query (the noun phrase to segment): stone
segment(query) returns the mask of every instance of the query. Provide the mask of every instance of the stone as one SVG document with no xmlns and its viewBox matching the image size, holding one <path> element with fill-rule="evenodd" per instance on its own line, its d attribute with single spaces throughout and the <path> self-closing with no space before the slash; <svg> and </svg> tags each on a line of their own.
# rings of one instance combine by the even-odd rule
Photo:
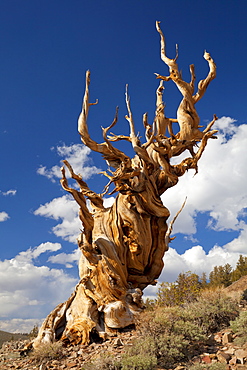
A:
<svg viewBox="0 0 247 370">
<path fill-rule="evenodd" d="M 70 354 L 69 358 L 72 359 L 77 358 L 78 354 L 79 353 L 74 351 Z"/>
<path fill-rule="evenodd" d="M 229 343 L 232 342 L 233 338 L 232 337 L 232 332 L 225 332 L 223 335 L 222 340 L 222 344 L 224 345 Z"/>
<path fill-rule="evenodd" d="M 114 341 L 113 345 L 116 346 L 123 346 L 124 344 L 121 338 L 116 338 Z"/>
<path fill-rule="evenodd" d="M 235 356 L 236 356 L 239 361 L 240 359 L 241 364 L 244 364 L 245 360 L 247 357 L 247 351 L 243 349 L 237 349 L 235 352 Z"/>
<path fill-rule="evenodd" d="M 232 365 L 236 365 L 237 361 L 237 357 L 235 355 L 230 359 L 229 364 Z"/>
<path fill-rule="evenodd" d="M 230 355 L 234 355 L 236 349 L 233 347 L 231 346 L 227 348 L 224 352 Z"/>
<path fill-rule="evenodd" d="M 85 349 L 81 348 L 82 349 L 78 349 L 80 350 L 76 353 L 80 356 L 82 355 L 85 354 Z"/>
<path fill-rule="evenodd" d="M 72 369 L 73 367 L 77 367 L 78 363 L 76 362 L 69 362 L 68 364 L 67 362 L 67 367 L 68 369 Z"/>
<path fill-rule="evenodd" d="M 219 362 L 221 363 L 225 363 L 227 364 L 231 358 L 232 357 L 228 354 L 222 351 L 218 351 L 217 356 Z"/>
<path fill-rule="evenodd" d="M 212 362 L 210 355 L 206 354 L 208 355 L 204 355 L 201 359 L 201 360 L 203 363 L 207 363 L 208 364 Z"/>
<path fill-rule="evenodd" d="M 214 335 L 214 339 L 217 343 L 221 343 L 222 339 L 222 337 L 221 333 L 218 333 Z"/>
</svg>

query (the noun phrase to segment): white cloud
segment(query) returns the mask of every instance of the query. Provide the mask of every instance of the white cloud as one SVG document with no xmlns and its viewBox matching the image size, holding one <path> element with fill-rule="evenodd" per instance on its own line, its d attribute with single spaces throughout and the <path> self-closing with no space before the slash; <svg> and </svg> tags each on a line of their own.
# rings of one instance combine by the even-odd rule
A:
<svg viewBox="0 0 247 370">
<path fill-rule="evenodd" d="M 244 225 L 244 226 L 240 233 L 238 237 L 234 239 L 230 242 L 225 245 L 225 248 L 230 251 L 234 252 L 238 252 L 242 254 L 246 253 L 247 249 L 247 225 Z"/>
<path fill-rule="evenodd" d="M 55 264 L 61 264 L 66 266 L 66 268 L 72 268 L 74 262 L 78 262 L 80 258 L 81 254 L 81 251 L 78 249 L 80 248 L 76 248 L 71 254 L 61 253 L 49 257 L 48 261 Z"/>
<path fill-rule="evenodd" d="M 67 194 L 58 198 L 54 198 L 52 201 L 40 206 L 37 210 L 34 211 L 34 214 L 54 219 L 55 220 L 62 220 L 61 222 L 52 228 L 52 230 L 55 235 L 73 243 L 76 243 L 77 236 L 79 235 L 82 225 L 79 219 L 78 214 L 79 207 L 71 195 Z"/>
<path fill-rule="evenodd" d="M 11 195 L 12 196 L 16 195 L 17 191 L 18 190 L 11 189 L 5 192 L 1 192 L 2 195 L 6 196 Z"/>
<path fill-rule="evenodd" d="M 20 320 L 32 319 L 36 321 L 45 316 L 59 303 L 67 300 L 78 280 L 72 277 L 62 270 L 58 269 L 50 268 L 46 266 L 39 266 L 35 265 L 35 261 L 41 253 L 50 252 L 55 252 L 61 248 L 61 244 L 46 242 L 34 248 L 30 248 L 26 251 L 21 252 L 15 257 L 8 260 L 0 261 L 0 316 L 2 320 L 22 319 Z M 17 331 L 21 331 L 19 327 L 15 327 Z"/>
<path fill-rule="evenodd" d="M 30 333 L 30 332 L 36 324 L 39 328 L 40 327 L 43 321 L 43 319 L 11 319 L 7 320 L 0 320 L 0 330 L 6 331 L 12 333 Z"/>
<path fill-rule="evenodd" d="M 196 231 L 196 216 L 198 212 L 208 213 L 210 217 L 208 225 L 211 228 L 217 230 L 235 230 L 240 231 L 243 227 L 243 211 L 247 206 L 247 173 L 245 169 L 247 140 L 247 125 L 244 124 L 239 126 L 233 125 L 234 120 L 228 117 L 222 117 L 216 122 L 215 126 L 219 131 L 217 140 L 209 140 L 207 147 L 199 162 L 199 173 L 194 176 L 194 172 L 191 170 L 182 177 L 177 185 L 167 191 L 162 197 L 164 203 L 170 210 L 173 217 L 186 197 L 188 197 L 186 205 L 176 222 L 174 228 L 174 233 L 194 234 Z"/>
<path fill-rule="evenodd" d="M 92 176 L 92 175 L 100 172 L 100 169 L 92 165 L 92 161 L 89 155 L 91 151 L 90 149 L 82 144 L 74 144 L 70 146 L 66 146 L 65 144 L 61 146 L 57 146 L 56 150 L 58 155 L 69 162 L 73 168 L 76 173 L 81 173 L 84 179 L 86 180 Z M 40 166 L 36 173 L 45 176 L 53 181 L 57 178 L 61 178 L 61 174 L 60 167 L 62 166 L 55 165 L 49 169 L 45 166 Z M 54 150 L 54 148 L 51 149 Z"/>
<path fill-rule="evenodd" d="M 17 255 L 15 259 L 20 263 L 23 262 L 24 264 L 28 261 L 30 261 L 40 256 L 40 254 L 47 252 L 54 252 L 62 248 L 60 243 L 56 243 L 46 242 L 47 243 L 42 243 L 38 246 L 33 248 L 29 248 L 28 250 L 21 252 Z"/>
<path fill-rule="evenodd" d="M 3 212 L 0 212 L 0 222 L 2 222 L 6 221 L 9 217 L 9 216 L 5 211 L 1 211 Z"/>
<path fill-rule="evenodd" d="M 105 208 L 111 207 L 115 200 L 115 199 L 114 197 L 110 197 L 108 198 L 104 198 L 103 204 Z"/>
</svg>

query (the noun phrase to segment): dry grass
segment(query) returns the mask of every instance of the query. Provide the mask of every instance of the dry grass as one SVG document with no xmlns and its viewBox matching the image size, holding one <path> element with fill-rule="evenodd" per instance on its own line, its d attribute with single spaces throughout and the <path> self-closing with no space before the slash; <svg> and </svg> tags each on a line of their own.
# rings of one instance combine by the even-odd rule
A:
<svg viewBox="0 0 247 370">
<path fill-rule="evenodd" d="M 247 275 L 240 278 L 240 279 L 233 283 L 229 286 L 223 289 L 225 294 L 233 299 L 240 300 L 243 293 L 247 288 Z"/>
<path fill-rule="evenodd" d="M 62 343 L 58 341 L 58 342 L 43 344 L 38 347 L 30 353 L 30 357 L 37 363 L 39 364 L 44 363 L 50 360 L 58 359 L 63 357 L 63 350 Z"/>
</svg>

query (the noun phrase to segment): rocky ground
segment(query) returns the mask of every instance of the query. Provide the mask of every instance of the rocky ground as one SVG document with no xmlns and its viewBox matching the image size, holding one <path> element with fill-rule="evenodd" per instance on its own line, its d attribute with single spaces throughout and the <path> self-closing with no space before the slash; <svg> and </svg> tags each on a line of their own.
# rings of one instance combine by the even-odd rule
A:
<svg viewBox="0 0 247 370">
<path fill-rule="evenodd" d="M 30 355 L 22 358 L 20 354 L 22 349 L 27 342 L 22 340 L 9 342 L 4 343 L 0 352 L 0 370 L 6 370 L 12 369 L 31 370 L 37 369 L 40 370 L 55 370 L 64 369 L 79 370 L 83 369 L 83 364 L 93 359 L 99 358 L 106 356 L 112 355 L 116 358 L 121 356 L 127 346 L 130 346 L 132 342 L 138 335 L 135 331 L 122 333 L 102 343 L 93 343 L 88 346 L 77 345 L 65 348 L 60 348 L 58 357 L 51 359 L 45 356 L 37 361 L 37 357 Z M 228 329 L 215 334 L 210 338 L 206 347 L 204 348 L 204 352 L 195 356 L 192 360 L 194 364 L 199 363 L 207 365 L 215 363 L 220 363 L 225 364 L 225 369 L 230 370 L 238 370 L 247 369 L 247 343 L 241 347 L 234 345 L 234 334 Z M 177 366 L 176 370 L 186 370 L 191 368 L 192 364 L 182 364 Z"/>
<path fill-rule="evenodd" d="M 16 341 L 4 343 L 0 352 L 0 370 L 18 369 L 27 370 L 32 370 L 37 369 L 42 370 L 69 369 L 73 370 L 78 369 L 82 369 L 84 363 L 102 356 L 113 355 L 115 358 L 120 357 L 124 350 L 124 346 L 131 345 L 132 340 L 136 337 L 136 332 L 125 332 L 102 343 L 93 343 L 89 346 L 79 345 L 61 348 L 58 357 L 55 359 L 43 358 L 37 360 L 37 356 L 32 356 L 31 352 L 28 356 L 21 356 L 22 350 L 29 341 Z"/>
</svg>

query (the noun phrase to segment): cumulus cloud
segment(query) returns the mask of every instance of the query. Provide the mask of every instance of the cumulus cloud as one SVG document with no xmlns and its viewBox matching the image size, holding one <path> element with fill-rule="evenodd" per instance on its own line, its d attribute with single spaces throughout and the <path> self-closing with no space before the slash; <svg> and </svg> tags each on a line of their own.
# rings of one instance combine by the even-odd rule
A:
<svg viewBox="0 0 247 370">
<path fill-rule="evenodd" d="M 75 144 L 68 146 L 64 145 L 51 149 L 57 151 L 58 156 L 63 158 L 67 160 L 71 165 L 76 173 L 82 174 L 83 178 L 86 180 L 92 176 L 92 175 L 100 172 L 100 169 L 92 165 L 92 161 L 89 155 L 91 151 L 90 149 L 82 144 Z M 36 173 L 45 176 L 54 182 L 56 178 L 61 178 L 60 166 L 56 165 L 49 169 L 45 166 L 40 166 Z"/>
<path fill-rule="evenodd" d="M 0 212 L 0 222 L 2 222 L 6 221 L 9 217 L 9 216 L 5 211 L 1 211 L 3 212 Z"/>
<path fill-rule="evenodd" d="M 44 265 L 40 266 L 35 264 L 36 259 L 43 253 L 48 252 L 57 252 L 62 246 L 58 243 L 54 243 L 46 242 L 22 252 L 12 259 L 0 261 L 0 315 L 1 319 L 5 320 L 5 325 L 13 323 L 12 319 L 18 319 L 22 320 L 31 319 L 36 321 L 47 315 L 57 304 L 66 300 L 76 285 L 77 280 L 62 270 L 58 269 L 50 268 Z M 19 326 L 15 330 L 20 331 Z M 0 327 L 3 328 L 1 320 Z M 10 327 L 12 332 L 13 326 Z"/>
<path fill-rule="evenodd" d="M 0 323 L 0 330 L 6 331 L 12 333 L 30 333 L 30 332 L 36 324 L 39 328 L 40 327 L 43 321 L 43 319 L 10 319 L 6 320 L 1 320 Z"/>
<path fill-rule="evenodd" d="M 74 263 L 79 261 L 81 255 L 81 251 L 77 248 L 72 253 L 68 254 L 64 253 L 65 252 L 61 253 L 49 257 L 48 262 L 50 262 L 56 264 L 61 264 L 66 266 L 66 268 L 72 268 Z"/>
<path fill-rule="evenodd" d="M 247 225 L 244 225 L 242 230 L 240 232 L 239 236 L 236 238 L 235 238 L 230 242 L 225 245 L 225 247 L 228 251 L 237 252 L 242 254 L 246 253 L 247 248 Z"/>
<path fill-rule="evenodd" d="M 52 231 L 55 235 L 73 243 L 76 243 L 76 238 L 79 234 L 82 227 L 81 223 L 78 216 L 78 206 L 73 197 L 68 194 L 58 198 L 54 198 L 52 201 L 40 206 L 37 210 L 34 211 L 34 214 L 60 221 L 62 221 L 56 225 L 52 229 Z"/>
<path fill-rule="evenodd" d="M 219 131 L 217 140 L 209 140 L 208 145 L 199 163 L 199 172 L 196 176 L 191 169 L 181 178 L 176 186 L 170 189 L 163 195 L 162 199 L 164 203 L 170 210 L 172 215 L 175 214 L 187 195 L 187 204 L 177 220 L 174 229 L 174 233 L 193 234 L 197 232 L 196 217 L 198 213 L 208 213 L 209 217 L 208 227 L 217 231 L 228 230 L 242 230 L 245 223 L 243 219 L 245 215 L 244 210 L 247 206 L 247 173 L 245 169 L 245 164 L 246 160 L 243 154 L 246 150 L 247 142 L 247 125 L 245 124 L 238 126 L 234 124 L 234 119 L 227 117 L 222 117 L 217 121 L 215 126 Z"/>
<path fill-rule="evenodd" d="M 47 243 L 42 243 L 38 246 L 33 248 L 30 247 L 28 250 L 21 252 L 16 256 L 15 260 L 19 262 L 19 263 L 24 262 L 22 263 L 27 263 L 27 262 L 37 258 L 43 253 L 48 252 L 53 252 L 57 251 L 62 248 L 60 243 L 56 243 L 46 242 Z"/>
</svg>

